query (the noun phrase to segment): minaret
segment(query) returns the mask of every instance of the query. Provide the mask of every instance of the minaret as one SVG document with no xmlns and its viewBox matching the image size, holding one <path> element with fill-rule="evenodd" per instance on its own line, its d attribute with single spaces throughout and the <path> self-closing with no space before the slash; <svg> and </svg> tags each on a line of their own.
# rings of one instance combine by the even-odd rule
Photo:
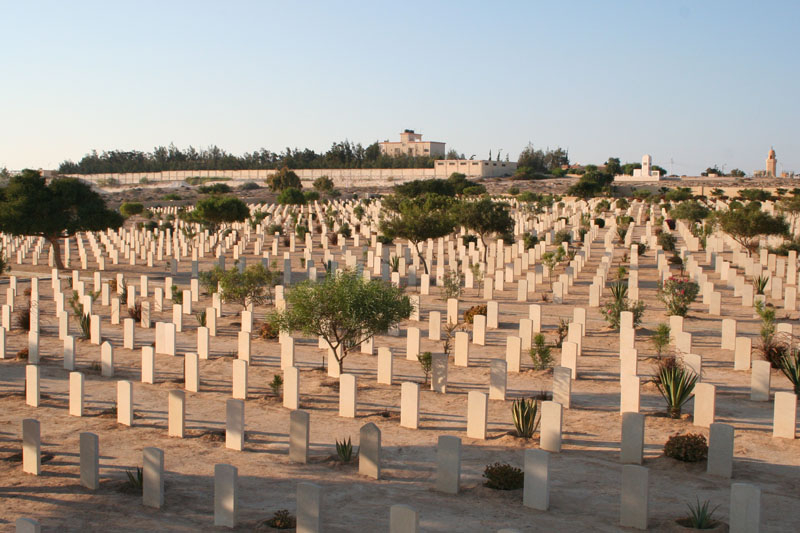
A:
<svg viewBox="0 0 800 533">
<path fill-rule="evenodd" d="M 766 160 L 766 177 L 776 177 L 776 173 L 777 161 L 774 149 L 771 148 L 768 154 L 768 158 Z"/>
</svg>

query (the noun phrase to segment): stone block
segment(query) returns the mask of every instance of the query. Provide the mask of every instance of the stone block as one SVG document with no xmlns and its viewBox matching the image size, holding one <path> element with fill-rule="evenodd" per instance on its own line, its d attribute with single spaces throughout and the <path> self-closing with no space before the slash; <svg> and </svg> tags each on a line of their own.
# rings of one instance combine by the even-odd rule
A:
<svg viewBox="0 0 800 533">
<path fill-rule="evenodd" d="M 197 353 L 189 352 L 184 355 L 184 385 L 186 390 L 192 392 L 199 392 L 200 388 L 199 357 Z"/>
<path fill-rule="evenodd" d="M 151 346 L 145 346 L 141 348 L 142 358 L 141 382 L 152 384 L 154 383 L 155 364 L 155 349 Z"/>
<path fill-rule="evenodd" d="M 146 447 L 143 451 L 143 466 L 142 470 L 143 478 L 143 505 L 155 508 L 161 508 L 164 504 L 164 454 L 163 450 L 153 447 Z"/>
<path fill-rule="evenodd" d="M 308 462 L 309 441 L 310 427 L 310 419 L 308 411 L 295 410 L 290 413 L 289 453 L 289 459 L 294 462 L 305 464 Z"/>
<path fill-rule="evenodd" d="M 645 419 L 643 414 L 636 412 L 622 412 L 621 451 L 620 459 L 623 464 L 636 464 L 641 465 L 643 461 L 643 454 Z"/>
<path fill-rule="evenodd" d="M 357 413 L 357 389 L 356 376 L 352 374 L 341 374 L 339 381 L 339 417 L 355 418 Z"/>
<path fill-rule="evenodd" d="M 133 391 L 132 382 L 125 380 L 121 380 L 117 382 L 117 423 L 128 426 L 132 426 L 133 420 Z"/>
<path fill-rule="evenodd" d="M 717 476 L 728 478 L 732 476 L 733 457 L 734 449 L 734 428 L 732 425 L 720 423 L 710 423 L 709 440 L 709 445 L 707 465 L 707 473 Z"/>
<path fill-rule="evenodd" d="M 489 399 L 492 400 L 500 400 L 505 401 L 506 397 L 507 377 L 507 362 L 501 359 L 492 359 L 490 362 L 490 376 Z"/>
<path fill-rule="evenodd" d="M 390 520 L 389 533 L 419 533 L 419 518 L 417 513 L 414 509 L 407 505 L 399 504 L 395 504 L 390 507 Z"/>
<path fill-rule="evenodd" d="M 69 376 L 69 415 L 79 417 L 83 416 L 84 400 L 84 375 L 79 372 L 71 372 Z"/>
<path fill-rule="evenodd" d="M 694 390 L 694 407 L 693 424 L 700 427 L 704 427 L 708 428 L 715 421 L 715 386 L 709 383 L 697 383 Z"/>
<path fill-rule="evenodd" d="M 518 373 L 520 371 L 521 357 L 521 341 L 520 337 L 512 336 L 506 337 L 506 360 L 508 372 Z"/>
<path fill-rule="evenodd" d="M 775 393 L 774 400 L 773 427 L 773 437 L 795 439 L 796 435 L 797 403 L 797 395 L 789 392 L 780 391 Z"/>
<path fill-rule="evenodd" d="M 226 402 L 226 448 L 242 451 L 244 447 L 245 435 L 245 404 L 243 400 L 237 399 L 228 399 Z"/>
<path fill-rule="evenodd" d="M 758 360 L 752 362 L 751 385 L 751 401 L 758 401 L 762 402 L 769 401 L 770 395 L 771 366 L 770 361 Z"/>
<path fill-rule="evenodd" d="M 299 384 L 300 376 L 299 369 L 293 366 L 283 370 L 283 407 L 294 410 L 299 409 Z"/>
<path fill-rule="evenodd" d="M 470 391 L 468 394 L 467 433 L 468 437 L 476 439 L 486 439 L 488 416 L 488 400 L 486 394 L 478 391 Z"/>
<path fill-rule="evenodd" d="M 99 487 L 99 439 L 96 434 L 88 432 L 82 432 L 80 435 L 80 479 L 81 485 L 91 490 L 97 490 Z"/>
<path fill-rule="evenodd" d="M 367 423 L 361 427 L 358 456 L 358 464 L 359 474 L 376 479 L 380 479 L 381 466 L 381 430 L 373 423 Z"/>
<path fill-rule="evenodd" d="M 323 498 L 322 487 L 314 483 L 306 482 L 299 482 L 297 485 L 297 493 L 296 497 L 297 507 L 297 514 L 296 533 L 320 533 L 322 530 L 322 508 Z"/>
<path fill-rule="evenodd" d="M 456 495 L 459 491 L 460 479 L 461 453 L 461 439 L 453 436 L 438 436 L 436 459 L 437 463 L 437 469 L 435 487 L 437 491 Z"/>
<path fill-rule="evenodd" d="M 416 361 L 418 356 L 420 353 L 420 332 L 419 328 L 413 327 L 409 327 L 407 330 L 407 360 Z"/>
<path fill-rule="evenodd" d="M 751 359 L 752 343 L 750 337 L 736 337 L 734 357 L 734 370 L 749 370 L 751 367 Z"/>
<path fill-rule="evenodd" d="M 236 527 L 237 523 L 238 507 L 238 470 L 235 466 L 227 464 L 215 464 L 214 469 L 214 525 L 232 528 Z M 297 531 L 301 531 L 298 527 Z"/>
<path fill-rule="evenodd" d="M 377 382 L 380 384 L 392 385 L 393 381 L 393 359 L 391 349 L 387 347 L 379 347 L 378 352 Z"/>
<path fill-rule="evenodd" d="M 185 433 L 185 393 L 181 390 L 170 390 L 168 396 L 168 435 L 171 437 L 183 438 Z"/>
<path fill-rule="evenodd" d="M 248 363 L 244 360 L 239 359 L 232 361 L 232 398 L 244 400 L 247 398 L 248 390 Z"/>
<path fill-rule="evenodd" d="M 562 431 L 562 405 L 553 401 L 545 401 L 541 403 L 540 442 L 540 448 L 544 450 L 557 453 L 561 451 Z"/>
<path fill-rule="evenodd" d="M 418 430 L 419 422 L 419 405 L 420 389 L 419 384 L 411 382 L 404 382 L 401 386 L 401 411 L 400 426 Z"/>
<path fill-rule="evenodd" d="M 730 528 L 730 533 L 759 533 L 761 522 L 760 518 L 761 504 L 761 490 L 754 485 L 746 483 L 734 483 L 731 485 L 730 508 L 729 522 Z"/>
<path fill-rule="evenodd" d="M 649 473 L 647 468 L 641 466 L 628 464 L 622 466 L 622 484 L 620 514 L 620 525 L 643 530 L 647 530 L 649 501 L 648 488 L 648 481 Z"/>
<path fill-rule="evenodd" d="M 22 452 L 23 472 L 35 475 L 41 475 L 41 445 L 40 424 L 38 420 L 34 419 L 23 419 L 22 424 Z"/>
<path fill-rule="evenodd" d="M 441 353 L 432 353 L 431 378 L 431 389 L 435 392 L 443 394 L 447 392 L 448 368 L 448 355 Z"/>
<path fill-rule="evenodd" d="M 469 366 L 469 334 L 466 332 L 460 331 L 455 333 L 455 350 L 454 363 L 456 366 L 467 367 Z"/>
<path fill-rule="evenodd" d="M 539 449 L 529 448 L 524 451 L 524 475 L 523 498 L 523 505 L 540 511 L 546 511 L 549 507 L 549 452 Z"/>
<path fill-rule="evenodd" d="M 563 408 L 570 408 L 571 394 L 572 369 L 560 366 L 556 366 L 553 370 L 553 401 L 561 404 Z"/>
</svg>

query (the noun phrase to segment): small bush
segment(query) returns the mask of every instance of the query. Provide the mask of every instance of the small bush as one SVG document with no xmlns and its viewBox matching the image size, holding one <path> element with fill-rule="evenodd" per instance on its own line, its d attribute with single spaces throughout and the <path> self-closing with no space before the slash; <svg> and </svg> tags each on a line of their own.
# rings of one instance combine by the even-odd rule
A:
<svg viewBox="0 0 800 533">
<path fill-rule="evenodd" d="M 239 187 L 239 190 L 246 191 L 252 190 L 256 190 L 261 188 L 257 183 L 250 181 L 243 184 Z"/>
<path fill-rule="evenodd" d="M 468 324 L 472 324 L 474 320 L 474 315 L 482 315 L 486 316 L 488 311 L 487 305 L 476 305 L 464 312 L 464 322 Z"/>
<path fill-rule="evenodd" d="M 201 185 L 198 189 L 201 194 L 222 194 L 231 192 L 232 188 L 228 185 L 223 183 L 215 183 L 210 185 Z"/>
<path fill-rule="evenodd" d="M 418 354 L 417 358 L 425 376 L 425 384 L 427 384 L 432 367 L 432 353 L 428 351 Z"/>
<path fill-rule="evenodd" d="M 259 335 L 262 339 L 269 340 L 273 340 L 279 338 L 279 329 L 275 325 L 268 321 L 262 324 L 259 331 Z"/>
<path fill-rule="evenodd" d="M 539 332 L 533 339 L 533 345 L 529 352 L 535 370 L 544 370 L 550 368 L 553 363 L 551 347 L 546 344 L 545 336 Z"/>
<path fill-rule="evenodd" d="M 688 433 L 681 435 L 674 435 L 669 438 L 665 445 L 664 450 L 665 455 L 674 459 L 686 462 L 698 462 L 707 458 L 708 450 L 707 440 L 703 435 L 699 434 Z"/>
<path fill-rule="evenodd" d="M 128 313 L 131 319 L 132 317 L 136 323 L 141 323 L 142 317 L 142 304 L 137 302 L 132 309 L 130 306 L 128 309 Z"/>
<path fill-rule="evenodd" d="M 14 322 L 14 326 L 24 331 L 30 331 L 31 312 L 30 308 L 23 308 L 15 313 Z"/>
<path fill-rule="evenodd" d="M 675 236 L 670 233 L 666 232 L 662 232 L 657 238 L 657 243 L 661 246 L 664 251 L 671 252 L 676 250 L 676 244 L 677 240 Z"/>
<path fill-rule="evenodd" d="M 279 374 L 275 374 L 272 381 L 268 384 L 274 396 L 279 396 L 280 394 L 281 388 L 284 382 L 282 376 Z"/>
<path fill-rule="evenodd" d="M 275 512 L 272 518 L 266 521 L 266 525 L 275 529 L 292 529 L 296 527 L 296 518 L 290 514 L 288 510 L 283 509 Z"/>
<path fill-rule="evenodd" d="M 508 464 L 495 463 L 486 466 L 483 475 L 486 480 L 483 486 L 498 490 L 515 490 L 523 488 L 524 480 L 524 474 L 522 470 Z"/>
<path fill-rule="evenodd" d="M 183 293 L 179 288 L 177 285 L 173 285 L 172 288 L 172 300 L 174 304 L 178 305 L 182 305 L 183 303 Z"/>
<path fill-rule="evenodd" d="M 27 360 L 29 357 L 29 352 L 28 348 L 23 348 L 17 352 L 16 357 L 19 360 Z"/>
<path fill-rule="evenodd" d="M 598 217 L 594 219 L 594 221 L 595 225 L 599 228 L 604 228 L 605 224 L 605 220 L 603 218 L 599 217 Z"/>
</svg>

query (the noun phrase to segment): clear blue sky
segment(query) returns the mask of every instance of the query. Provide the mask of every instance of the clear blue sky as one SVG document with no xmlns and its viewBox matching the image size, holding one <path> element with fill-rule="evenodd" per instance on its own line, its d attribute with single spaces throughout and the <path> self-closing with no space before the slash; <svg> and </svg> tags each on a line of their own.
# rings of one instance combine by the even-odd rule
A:
<svg viewBox="0 0 800 533">
<path fill-rule="evenodd" d="M 366 2 L 197 2 L 162 1 L 40 2 L 0 1 L 0 166 L 54 168 L 64 159 L 77 160 L 92 149 L 152 150 L 158 144 L 203 147 L 215 144 L 235 154 L 264 147 L 278 152 L 288 146 L 322 150 L 345 138 L 365 144 L 396 137 L 403 128 L 412 128 L 465 154 L 482 158 L 501 149 L 514 159 L 529 141 L 538 147 L 566 147 L 573 162 L 598 163 L 610 156 L 637 162 L 643 153 L 652 153 L 655 162 L 680 174 L 695 174 L 711 165 L 762 170 L 769 146 L 775 146 L 780 169 L 800 171 L 800 41 L 797 34 L 800 2 L 676 1 Z"/>
</svg>

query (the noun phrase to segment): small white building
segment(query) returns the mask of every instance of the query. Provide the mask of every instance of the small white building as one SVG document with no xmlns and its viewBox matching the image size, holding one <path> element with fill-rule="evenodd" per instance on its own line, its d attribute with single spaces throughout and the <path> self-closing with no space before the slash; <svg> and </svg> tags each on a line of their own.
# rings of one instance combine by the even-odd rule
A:
<svg viewBox="0 0 800 533">
<path fill-rule="evenodd" d="M 615 176 L 614 182 L 657 182 L 662 179 L 660 170 L 651 170 L 652 166 L 652 158 L 649 154 L 643 155 L 641 167 L 642 168 L 633 170 L 633 175 L 620 174 Z"/>
</svg>

